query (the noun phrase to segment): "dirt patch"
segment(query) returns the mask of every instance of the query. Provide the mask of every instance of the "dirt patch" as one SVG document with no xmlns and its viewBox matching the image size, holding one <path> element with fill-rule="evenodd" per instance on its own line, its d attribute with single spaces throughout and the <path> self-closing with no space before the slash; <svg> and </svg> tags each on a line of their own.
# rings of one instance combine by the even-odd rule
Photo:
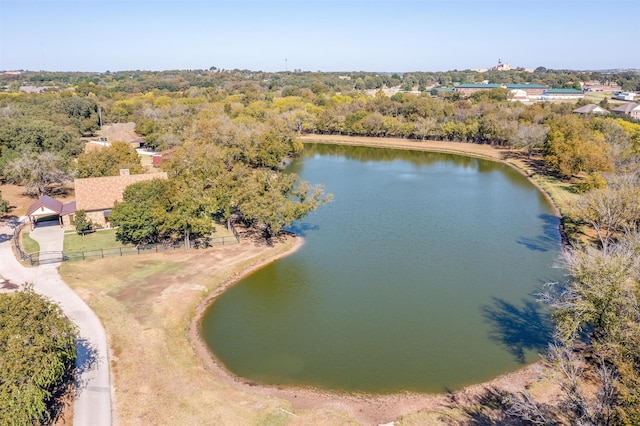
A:
<svg viewBox="0 0 640 426">
<path fill-rule="evenodd" d="M 107 138 L 109 142 L 114 142 L 118 141 L 125 142 L 131 142 L 140 137 L 135 133 L 135 123 L 131 122 L 126 123 L 116 123 L 108 125 L 104 125 L 100 131 L 98 131 L 99 136 Z"/>
<path fill-rule="evenodd" d="M 9 201 L 10 209 L 5 218 L 20 217 L 26 214 L 28 207 L 36 201 L 37 197 L 30 196 L 25 193 L 25 187 L 12 184 L 0 184 L 0 190 L 3 199 Z M 61 193 L 53 195 L 54 198 L 64 203 L 75 200 L 74 191 L 73 193 L 72 185 L 68 185 L 63 188 Z"/>
<path fill-rule="evenodd" d="M 470 143 L 434 141 L 429 140 L 423 141 L 398 138 L 387 138 L 363 137 L 336 135 L 305 135 L 300 138 L 303 142 L 313 142 L 329 144 L 340 144 L 345 145 L 383 147 L 398 149 L 416 150 L 434 152 L 457 153 L 500 161 L 505 159 L 505 153 L 515 151 L 497 149 L 489 145 L 474 144 Z"/>
</svg>

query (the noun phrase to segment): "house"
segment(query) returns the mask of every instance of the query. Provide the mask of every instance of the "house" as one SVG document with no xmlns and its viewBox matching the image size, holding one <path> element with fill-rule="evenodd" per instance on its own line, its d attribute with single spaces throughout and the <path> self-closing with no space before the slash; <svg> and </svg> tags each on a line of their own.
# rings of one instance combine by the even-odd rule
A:
<svg viewBox="0 0 640 426">
<path fill-rule="evenodd" d="M 576 114 L 600 114 L 607 113 L 609 112 L 605 109 L 597 105 L 593 104 L 589 104 L 573 110 L 572 112 Z"/>
<path fill-rule="evenodd" d="M 630 116 L 633 118 L 640 119 L 640 105 L 633 103 L 627 103 L 617 107 L 612 110 L 613 113 L 618 114 L 625 114 Z"/>
<path fill-rule="evenodd" d="M 71 226 L 71 216 L 76 210 L 76 202 L 63 203 L 49 196 L 44 195 L 28 207 L 26 214 L 30 221 L 32 230 L 39 219 L 49 217 L 55 218 L 61 226 Z"/>
<path fill-rule="evenodd" d="M 78 179 L 74 181 L 76 201 L 76 209 L 85 211 L 88 219 L 100 227 L 109 227 L 109 217 L 111 210 L 116 202 L 123 201 L 123 195 L 124 191 L 128 186 L 138 182 L 147 181 L 155 179 L 167 179 L 166 172 L 130 175 L 127 170 L 122 170 L 120 176 L 114 176 Z"/>
</svg>

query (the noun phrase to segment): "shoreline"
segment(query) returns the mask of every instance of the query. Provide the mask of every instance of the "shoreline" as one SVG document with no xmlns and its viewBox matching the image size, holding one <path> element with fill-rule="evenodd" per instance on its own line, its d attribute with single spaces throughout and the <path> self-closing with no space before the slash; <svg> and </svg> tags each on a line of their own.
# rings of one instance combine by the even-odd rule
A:
<svg viewBox="0 0 640 426">
<path fill-rule="evenodd" d="M 296 387 L 259 384 L 237 376 L 226 369 L 209 349 L 201 333 L 202 318 L 207 308 L 225 291 L 253 272 L 279 259 L 295 252 L 305 243 L 301 236 L 287 236 L 295 242 L 291 249 L 260 262 L 227 279 L 210 293 L 198 304 L 188 331 L 188 336 L 194 353 L 203 363 L 206 370 L 216 378 L 243 391 L 252 392 L 288 401 L 294 410 L 335 409 L 343 411 L 362 424 L 379 424 L 395 421 L 407 415 L 416 414 L 424 410 L 436 411 L 462 409 L 477 406 L 488 393 L 495 394 L 516 389 L 524 389 L 542 380 L 544 367 L 542 359 L 513 371 L 502 374 L 486 382 L 470 385 L 456 391 L 430 394 L 409 392 L 382 395 L 342 393 L 322 390 L 311 387 Z M 516 165 L 505 160 L 499 150 L 489 146 L 472 144 L 456 142 L 431 142 L 439 145 L 412 146 L 410 140 L 394 140 L 383 138 L 367 138 L 372 140 L 355 140 L 350 143 L 329 139 L 319 140 L 314 137 L 302 137 L 303 141 L 314 143 L 339 144 L 448 153 L 469 156 L 503 163 L 519 171 L 542 192 L 551 206 L 554 213 L 560 220 L 559 229 L 563 244 L 565 239 L 560 210 L 549 195 L 527 172 Z M 441 144 L 455 144 L 462 149 L 449 149 Z M 474 146 L 475 150 L 468 152 L 469 145 Z M 430 143 L 417 141 L 416 143 Z"/>
</svg>

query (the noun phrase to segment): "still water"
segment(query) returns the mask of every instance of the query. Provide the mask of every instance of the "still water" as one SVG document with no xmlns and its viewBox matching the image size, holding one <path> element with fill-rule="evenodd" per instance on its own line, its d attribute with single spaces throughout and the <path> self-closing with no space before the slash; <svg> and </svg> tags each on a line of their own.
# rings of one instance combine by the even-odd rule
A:
<svg viewBox="0 0 640 426">
<path fill-rule="evenodd" d="M 305 145 L 305 154 L 288 167 L 312 183 L 323 183 L 335 199 L 292 227 L 306 239 L 302 249 L 252 274 L 221 295 L 206 312 L 201 331 L 213 353 L 231 372 L 250 381 L 274 385 L 309 386 L 326 390 L 383 394 L 402 391 L 440 392 L 486 381 L 538 359 L 550 336 L 551 323 L 534 295 L 546 282 L 559 280 L 563 272 L 553 267 L 561 251 L 558 222 L 544 196 L 519 173 L 499 163 L 455 155 L 327 145 Z"/>
</svg>

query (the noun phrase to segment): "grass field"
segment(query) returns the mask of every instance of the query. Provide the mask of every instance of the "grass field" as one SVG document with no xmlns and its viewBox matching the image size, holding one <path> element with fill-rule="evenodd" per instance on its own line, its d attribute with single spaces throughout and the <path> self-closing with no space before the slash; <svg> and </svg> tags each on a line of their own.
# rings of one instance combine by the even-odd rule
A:
<svg viewBox="0 0 640 426">
<path fill-rule="evenodd" d="M 87 234 L 83 236 L 78 234 L 74 231 L 65 233 L 64 238 L 63 251 L 68 252 L 75 252 L 124 247 L 126 246 L 116 240 L 116 229 L 106 229 Z"/>
<path fill-rule="evenodd" d="M 34 253 L 39 253 L 40 251 L 40 247 L 38 242 L 31 238 L 28 232 L 22 232 L 22 248 L 24 252 L 29 254 Z"/>
<path fill-rule="evenodd" d="M 94 250 L 119 248 L 124 247 L 133 247 L 132 244 L 125 245 L 116 240 L 116 229 L 105 229 L 86 234 L 83 236 L 74 231 L 69 231 L 65 232 L 64 239 L 63 251 L 68 252 L 92 251 Z M 232 232 L 228 231 L 224 225 L 216 225 L 215 232 L 211 234 L 211 239 L 214 240 L 219 237 L 226 237 L 233 236 Z"/>
</svg>

